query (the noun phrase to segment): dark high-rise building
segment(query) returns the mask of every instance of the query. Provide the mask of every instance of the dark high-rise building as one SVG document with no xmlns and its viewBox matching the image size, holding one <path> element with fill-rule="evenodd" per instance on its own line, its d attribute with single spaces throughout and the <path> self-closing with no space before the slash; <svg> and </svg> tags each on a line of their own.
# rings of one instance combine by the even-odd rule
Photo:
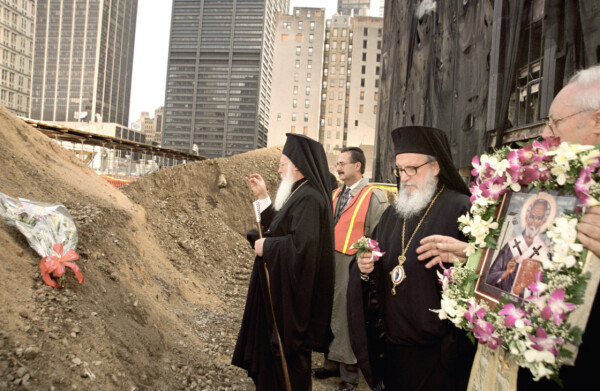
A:
<svg viewBox="0 0 600 391">
<path fill-rule="evenodd" d="M 337 12 L 346 15 L 351 15 L 353 10 L 353 15 L 359 15 L 359 11 L 364 8 L 369 9 L 371 0 L 338 0 Z"/>
<path fill-rule="evenodd" d="M 30 116 L 34 119 L 49 121 L 62 121 L 111 122 L 127 126 L 128 122 L 137 9 L 137 0 L 49 0 L 36 2 L 36 27 Z"/>
<path fill-rule="evenodd" d="M 267 146 L 268 126 L 276 17 L 276 11 L 288 12 L 290 0 L 174 0 L 173 3 L 165 104 L 163 138 L 162 146 L 190 152 L 197 146 L 199 154 L 208 157 L 223 157 Z"/>
</svg>

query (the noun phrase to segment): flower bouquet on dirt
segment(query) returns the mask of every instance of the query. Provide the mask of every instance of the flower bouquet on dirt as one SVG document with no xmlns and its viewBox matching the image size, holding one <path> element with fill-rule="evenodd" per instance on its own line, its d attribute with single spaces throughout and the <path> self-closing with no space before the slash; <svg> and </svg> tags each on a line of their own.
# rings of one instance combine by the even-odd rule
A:
<svg viewBox="0 0 600 391">
<path fill-rule="evenodd" d="M 570 316 L 589 294 L 585 288 L 590 274 L 586 272 L 587 250 L 577 240 L 576 226 L 586 206 L 600 205 L 600 151 L 596 147 L 560 142 L 556 137 L 524 144 L 520 149 L 505 147 L 492 153 L 474 157 L 472 174 L 476 178 L 471 185 L 471 212 L 459 218 L 460 229 L 469 238 L 466 252 L 469 258 L 465 264 L 456 264 L 438 274 L 442 289 L 441 309 L 435 310 L 441 319 L 448 319 L 458 327 L 468 331 L 471 337 L 492 350 L 503 349 L 508 358 L 531 371 L 535 380 L 545 377 L 558 379 L 559 367 L 574 360 L 572 356 L 579 344 L 588 314 L 584 314 L 584 321 L 573 322 Z"/>
<path fill-rule="evenodd" d="M 77 229 L 67 209 L 62 205 L 53 205 L 34 202 L 20 198 L 16 199 L 0 192 L 0 215 L 7 224 L 16 227 L 26 238 L 29 244 L 42 258 L 40 268 L 43 280 L 46 284 L 55 288 L 64 287 L 65 269 L 67 267 L 72 269 L 79 283 L 83 283 L 83 276 L 77 265 L 72 262 L 80 258 L 75 251 L 78 242 Z"/>
</svg>

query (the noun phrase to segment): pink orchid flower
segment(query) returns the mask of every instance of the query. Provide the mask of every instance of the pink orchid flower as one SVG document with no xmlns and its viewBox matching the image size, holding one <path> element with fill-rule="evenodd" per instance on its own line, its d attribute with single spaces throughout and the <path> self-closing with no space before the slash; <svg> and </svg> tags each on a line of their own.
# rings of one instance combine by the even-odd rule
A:
<svg viewBox="0 0 600 391">
<path fill-rule="evenodd" d="M 556 325 L 561 325 L 567 315 L 567 312 L 573 311 L 576 307 L 576 304 L 569 303 L 564 301 L 565 293 L 563 289 L 555 289 L 552 293 L 548 299 L 548 303 L 546 307 L 545 306 L 541 313 L 542 318 L 547 319 L 552 319 Z"/>
<path fill-rule="evenodd" d="M 63 247 L 62 243 L 57 243 L 53 245 L 53 250 L 57 254 L 45 257 L 41 260 L 40 267 L 43 280 L 49 286 L 56 288 L 62 288 L 63 286 L 58 284 L 52 277 L 60 280 L 63 276 L 65 271 L 65 267 L 72 268 L 79 283 L 83 283 L 84 278 L 80 270 L 76 264 L 70 261 L 73 261 L 79 259 L 79 255 L 72 249 L 63 254 Z"/>
<path fill-rule="evenodd" d="M 478 322 L 481 323 L 472 330 L 472 331 L 476 339 L 482 344 L 486 344 L 490 349 L 494 350 L 502 344 L 502 340 L 496 335 L 494 326 L 489 322 Z"/>
<path fill-rule="evenodd" d="M 505 326 L 509 327 L 513 327 L 518 320 L 522 321 L 522 323 L 530 325 L 532 324 L 531 321 L 524 317 L 529 314 L 528 312 L 519 308 L 515 307 L 511 302 L 507 304 L 503 305 L 502 309 L 497 313 L 500 315 L 506 315 L 505 320 Z"/>
<path fill-rule="evenodd" d="M 549 351 L 554 355 L 558 357 L 559 353 L 555 345 L 564 343 L 563 339 L 554 337 L 548 337 L 546 332 L 540 327 L 536 331 L 536 337 L 530 336 L 531 341 L 535 343 L 531 347 L 536 350 L 541 351 Z"/>
<path fill-rule="evenodd" d="M 486 312 L 485 308 L 479 306 L 477 303 L 469 302 L 468 304 L 469 310 L 464 314 L 464 318 L 472 325 L 479 319 L 483 319 L 485 316 Z"/>
<path fill-rule="evenodd" d="M 497 177 L 492 180 L 488 180 L 484 181 L 481 185 L 481 192 L 483 196 L 487 198 L 491 196 L 496 201 L 502 194 L 506 193 L 507 189 L 503 186 L 506 181 L 506 177 Z"/>
<path fill-rule="evenodd" d="M 444 272 L 440 275 L 438 271 L 439 280 L 437 281 L 441 284 L 439 285 L 444 285 L 443 282 L 444 280 L 449 281 L 453 281 L 452 276 L 452 272 L 451 268 L 447 268 L 445 267 L 443 262 L 438 263 L 443 271 Z"/>
<path fill-rule="evenodd" d="M 368 239 L 368 245 L 369 249 L 372 253 L 373 260 L 376 261 L 382 256 L 386 253 L 385 252 L 381 252 L 377 241 L 372 239 Z"/>
</svg>

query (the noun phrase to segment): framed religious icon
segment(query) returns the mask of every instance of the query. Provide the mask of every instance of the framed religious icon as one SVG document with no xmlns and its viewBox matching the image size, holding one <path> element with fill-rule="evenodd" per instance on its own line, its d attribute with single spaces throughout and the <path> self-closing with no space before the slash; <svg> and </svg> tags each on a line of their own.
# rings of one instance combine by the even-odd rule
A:
<svg viewBox="0 0 600 391">
<path fill-rule="evenodd" d="M 547 227 L 553 222 L 555 218 L 563 213 L 575 210 L 577 203 L 575 195 L 560 195 L 556 192 L 538 191 L 534 189 L 527 191 L 505 193 L 497 210 L 496 220 L 503 222 L 497 242 L 496 249 L 486 248 L 482 253 L 477 272 L 482 276 L 477 281 L 475 287 L 476 296 L 488 302 L 492 308 L 504 298 L 516 304 L 520 304 L 524 297 L 530 296 L 529 286 L 536 281 L 536 275 L 542 271 L 542 263 L 551 260 L 550 241 L 546 234 Z"/>
</svg>

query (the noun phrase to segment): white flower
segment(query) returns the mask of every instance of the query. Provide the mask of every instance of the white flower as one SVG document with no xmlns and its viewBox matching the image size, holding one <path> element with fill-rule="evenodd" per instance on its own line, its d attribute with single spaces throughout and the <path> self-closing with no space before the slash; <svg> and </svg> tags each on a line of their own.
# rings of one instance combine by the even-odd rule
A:
<svg viewBox="0 0 600 391">
<path fill-rule="evenodd" d="M 550 352 L 546 350 L 540 351 L 533 349 L 528 349 L 523 355 L 527 362 L 545 362 L 551 364 L 555 364 L 555 356 Z"/>
<path fill-rule="evenodd" d="M 440 303 L 442 308 L 439 310 L 434 310 L 434 312 L 437 312 L 440 319 L 451 319 L 457 316 L 457 305 L 458 305 L 457 301 L 451 298 L 444 294 L 442 294 L 442 298 Z"/>
</svg>

